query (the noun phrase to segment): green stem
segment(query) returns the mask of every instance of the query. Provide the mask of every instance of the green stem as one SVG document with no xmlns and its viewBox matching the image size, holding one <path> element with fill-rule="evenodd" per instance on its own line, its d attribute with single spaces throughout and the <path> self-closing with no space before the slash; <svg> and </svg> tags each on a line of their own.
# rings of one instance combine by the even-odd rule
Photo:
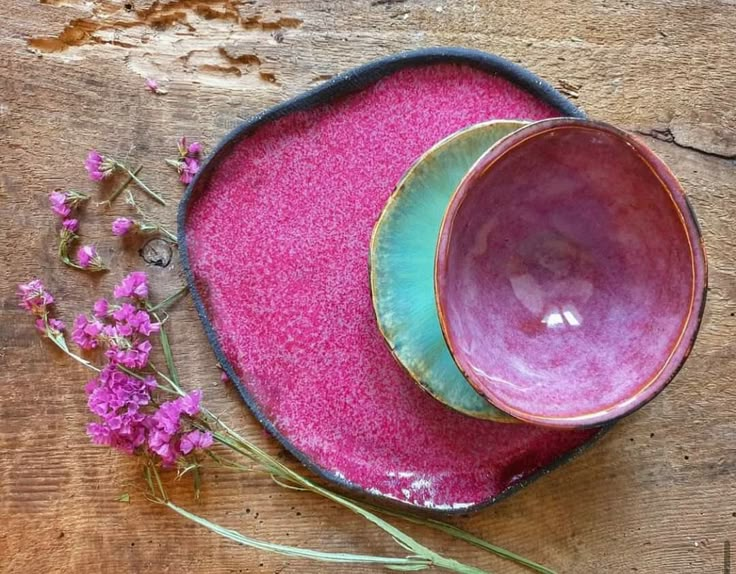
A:
<svg viewBox="0 0 736 574">
<path fill-rule="evenodd" d="M 52 335 L 49 330 L 48 320 L 46 320 L 48 338 L 60 349 L 67 355 L 84 366 L 96 372 L 100 372 L 101 370 L 89 361 L 74 353 L 69 349 L 63 336 L 64 335 Z"/>
<path fill-rule="evenodd" d="M 163 198 L 148 187 L 144 182 L 140 180 L 134 172 L 129 169 L 126 165 L 116 161 L 115 165 L 120 169 L 124 170 L 137 185 L 145 192 L 151 197 L 162 205 L 167 205 Z"/>
<path fill-rule="evenodd" d="M 160 232 L 161 233 L 172 242 L 176 245 L 178 243 L 178 239 L 177 235 L 160 225 L 156 226 Z"/>
<path fill-rule="evenodd" d="M 111 204 L 128 186 L 138 174 L 142 170 L 142 166 L 140 166 L 131 173 L 127 168 L 123 168 L 128 172 L 128 176 L 121 186 L 120 185 L 106 201 L 105 203 Z"/>
<path fill-rule="evenodd" d="M 186 510 L 167 500 L 164 505 L 178 514 L 211 531 L 239 544 L 253 548 L 276 553 L 294 558 L 303 558 L 325 562 L 340 563 L 375 565 L 404 570 L 418 570 L 428 568 L 432 563 L 428 560 L 419 556 L 401 557 L 394 557 L 374 556 L 344 553 L 331 553 L 272 543 L 248 537 L 238 532 L 221 526 Z"/>
<path fill-rule="evenodd" d="M 166 309 L 168 307 L 172 304 L 182 296 L 187 293 L 189 287 L 185 285 L 177 291 L 163 300 L 157 304 L 152 306 L 148 306 L 147 309 L 149 312 L 154 313 L 157 311 Z"/>
<path fill-rule="evenodd" d="M 207 412 L 208 416 L 214 417 L 227 431 L 235 441 L 217 431 L 213 432 L 213 437 L 222 444 L 260 464 L 270 473 L 302 486 L 310 491 L 345 507 L 369 521 L 393 537 L 399 544 L 415 553 L 431 561 L 433 565 L 452 571 L 465 574 L 481 574 L 486 571 L 450 559 L 436 553 L 375 514 L 349 499 L 322 487 L 276 460 L 258 447 L 240 437 L 229 429 L 211 413 Z"/>
<path fill-rule="evenodd" d="M 553 570 L 501 547 L 492 544 L 454 525 L 433 519 L 429 518 L 420 518 L 407 513 L 395 510 L 391 510 L 365 503 L 360 503 L 363 507 L 416 524 L 428 527 L 444 533 L 504 558 L 517 563 L 542 574 L 555 574 L 557 573 Z"/>
</svg>

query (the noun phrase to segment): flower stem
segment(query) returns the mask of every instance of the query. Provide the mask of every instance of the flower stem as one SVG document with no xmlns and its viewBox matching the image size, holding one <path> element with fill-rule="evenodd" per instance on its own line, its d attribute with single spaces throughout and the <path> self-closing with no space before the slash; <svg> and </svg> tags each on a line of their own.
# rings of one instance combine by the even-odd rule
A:
<svg viewBox="0 0 736 574">
<path fill-rule="evenodd" d="M 226 429 L 227 435 L 217 431 L 212 433 L 215 440 L 259 464 L 269 473 L 305 488 L 310 491 L 345 507 L 369 521 L 390 535 L 402 546 L 412 551 L 417 555 L 427 559 L 435 566 L 463 574 L 480 574 L 484 571 L 443 556 L 436 553 L 394 526 L 350 499 L 334 492 L 317 484 L 281 463 L 256 446 L 240 437 L 215 417 L 211 412 L 207 411 L 207 416 L 213 417 Z"/>
<path fill-rule="evenodd" d="M 116 161 L 115 165 L 120 169 L 124 170 L 129 176 L 140 188 L 156 201 L 162 205 L 167 205 L 163 198 L 148 187 L 144 182 L 140 180 L 134 172 L 129 169 L 126 165 Z"/>
<path fill-rule="evenodd" d="M 112 194 L 104 203 L 111 204 L 128 186 L 138 174 L 142 170 L 142 166 L 140 166 L 131 173 L 127 168 L 123 168 L 128 172 L 128 176 L 126 179 Z"/>
<path fill-rule="evenodd" d="M 56 335 L 50 332 L 50 327 L 47 319 L 45 319 L 47 335 L 50 340 L 67 355 L 84 366 L 96 372 L 100 372 L 101 370 L 89 361 L 72 352 L 69 348 L 63 335 L 62 334 Z"/>
<path fill-rule="evenodd" d="M 178 514 L 211 531 L 239 544 L 258 549 L 272 552 L 294 558 L 303 558 L 325 562 L 372 565 L 376 565 L 394 569 L 407 570 L 424 570 L 433 564 L 427 559 L 418 556 L 396 557 L 375 556 L 345 553 L 333 553 L 295 547 L 272 543 L 248 537 L 236 531 L 228 529 L 190 512 L 169 501 L 161 503 Z"/>
<path fill-rule="evenodd" d="M 361 503 L 362 506 L 385 515 L 393 516 L 412 523 L 428 527 L 437 530 L 506 559 L 510 560 L 542 574 L 555 574 L 557 573 L 553 570 L 501 547 L 492 544 L 454 525 L 430 518 L 421 518 L 405 512 L 378 507 L 371 504 Z"/>
<path fill-rule="evenodd" d="M 160 225 L 158 225 L 158 230 L 173 243 L 176 244 L 178 243 L 178 239 L 177 235 Z"/>
<path fill-rule="evenodd" d="M 186 294 L 188 290 L 188 286 L 185 285 L 177 291 L 163 300 L 157 304 L 152 306 L 148 306 L 147 310 L 152 313 L 160 310 L 164 310 L 167 308 L 182 296 Z"/>
</svg>

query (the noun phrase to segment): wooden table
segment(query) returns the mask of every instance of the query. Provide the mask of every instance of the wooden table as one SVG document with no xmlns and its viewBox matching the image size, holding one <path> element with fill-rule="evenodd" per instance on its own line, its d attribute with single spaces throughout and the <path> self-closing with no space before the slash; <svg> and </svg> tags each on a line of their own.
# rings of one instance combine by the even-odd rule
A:
<svg viewBox="0 0 736 574">
<path fill-rule="evenodd" d="M 734 257 L 736 214 L 736 7 L 730 2 L 516 1 L 381 0 L 268 2 L 259 0 L 4 0 L 0 5 L 0 242 L 2 314 L 0 325 L 0 570 L 7 572 L 196 572 L 221 573 L 352 572 L 358 569 L 294 561 L 237 547 L 143 500 L 136 461 L 90 445 L 83 430 L 88 418 L 83 387 L 87 374 L 38 337 L 26 315 L 15 306 L 14 285 L 37 274 L 59 297 L 59 310 L 69 320 L 120 279 L 126 268 L 148 268 L 157 297 L 173 291 L 182 281 L 176 256 L 166 268 L 142 261 L 135 243 L 122 253 L 108 229 L 113 218 L 129 212 L 121 201 L 111 210 L 89 206 L 82 228 L 115 270 L 99 279 L 66 269 L 55 256 L 56 233 L 46 194 L 56 187 L 93 190 L 82 165 L 87 150 L 94 147 L 144 165 L 146 179 L 173 200 L 182 192 L 175 175 L 161 161 L 175 154 L 175 138 L 186 133 L 211 146 L 238 121 L 374 57 L 421 46 L 462 45 L 497 53 L 521 63 L 570 94 L 591 115 L 641 134 L 681 178 L 701 221 L 710 259 L 710 292 L 703 326 L 690 360 L 672 385 L 655 401 L 620 424 L 585 455 L 492 508 L 456 523 L 563 572 L 714 573 L 729 572 L 729 540 L 736 544 L 736 263 Z M 259 538 L 338 551 L 395 552 L 390 540 L 347 513 L 310 495 L 286 491 L 262 476 L 244 477 L 224 473 L 208 474 L 201 504 L 193 503 L 185 480 L 173 493 L 200 513 Z M 188 299 L 172 312 L 173 342 L 184 378 L 204 388 L 210 404 L 274 452 L 280 448 L 266 438 L 231 389 L 219 383 L 215 360 Z M 518 568 L 431 533 L 422 538 L 440 550 L 496 572 L 518 572 Z M 154 96 L 144 90 L 143 78 L 159 78 L 169 94 Z M 156 217 L 174 226 L 175 208 L 150 208 Z M 115 500 L 128 491 L 130 504 Z"/>
</svg>

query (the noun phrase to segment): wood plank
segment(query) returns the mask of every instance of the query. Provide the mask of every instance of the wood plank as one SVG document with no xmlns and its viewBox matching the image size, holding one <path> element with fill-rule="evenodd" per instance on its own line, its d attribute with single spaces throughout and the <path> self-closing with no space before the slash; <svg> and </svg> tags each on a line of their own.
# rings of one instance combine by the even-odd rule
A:
<svg viewBox="0 0 736 574">
<path fill-rule="evenodd" d="M 668 162 L 689 193 L 703 226 L 710 262 L 711 289 L 704 324 L 692 357 L 674 383 L 654 402 L 621 423 L 590 452 L 500 504 L 457 523 L 496 542 L 565 572 L 724 572 L 724 545 L 736 542 L 736 266 L 734 262 L 736 205 L 736 70 L 736 11 L 730 2 L 613 1 L 451 2 L 444 0 L 371 1 L 107 0 L 6 0 L 0 4 L 0 201 L 5 217 L 0 229 L 0 362 L 4 378 L 0 388 L 0 553 L 3 572 L 194 572 L 227 573 L 368 571 L 300 562 L 236 547 L 145 501 L 138 490 L 136 462 L 89 445 L 83 431 L 88 418 L 82 386 L 87 375 L 38 338 L 13 296 L 15 284 L 37 274 L 53 287 L 66 318 L 87 307 L 95 294 L 110 289 L 127 268 L 145 266 L 133 244 L 123 253 L 108 231 L 112 219 L 127 212 L 122 203 L 107 212 L 90 208 L 82 230 L 116 269 L 99 280 L 67 270 L 56 260 L 53 221 L 47 207 L 47 193 L 56 187 L 90 189 L 81 162 L 88 148 L 95 147 L 144 165 L 145 179 L 171 201 L 168 207 L 151 206 L 151 213 L 173 228 L 180 186 L 161 161 L 174 153 L 176 137 L 187 134 L 212 145 L 240 120 L 375 57 L 422 46 L 459 45 L 495 52 L 525 65 L 555 85 L 578 85 L 576 102 L 592 116 L 638 132 Z M 356 518 L 309 495 L 285 491 L 266 478 L 209 473 L 201 502 L 192 504 L 200 513 L 264 539 L 340 551 L 395 552 L 392 543 Z M 173 340 L 185 379 L 203 387 L 213 407 L 273 451 L 280 452 L 241 405 L 234 391 L 219 383 L 215 362 L 190 302 L 183 302 L 172 312 Z M 407 527 L 437 549 L 500 573 L 521 570 L 442 537 Z M 149 267 L 155 296 L 166 296 L 183 282 L 176 258 L 168 268 Z M 161 79 L 169 94 L 155 97 L 142 88 L 145 75 Z M 185 483 L 173 491 L 183 501 L 191 500 Z M 131 492 L 131 505 L 114 501 L 123 492 Z"/>
</svg>

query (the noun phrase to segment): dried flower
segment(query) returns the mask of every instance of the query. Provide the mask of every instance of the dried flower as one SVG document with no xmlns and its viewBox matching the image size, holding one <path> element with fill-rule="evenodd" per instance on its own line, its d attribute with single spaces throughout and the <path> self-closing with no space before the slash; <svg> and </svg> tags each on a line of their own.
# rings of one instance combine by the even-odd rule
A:
<svg viewBox="0 0 736 574">
<path fill-rule="evenodd" d="M 121 217 L 115 220 L 112 225 L 112 231 L 114 235 L 119 236 L 123 236 L 130 232 L 135 226 L 135 222 L 129 218 Z"/>
<path fill-rule="evenodd" d="M 146 89 L 151 92 L 158 95 L 162 95 L 168 93 L 168 91 L 162 87 L 160 85 L 157 80 L 150 78 L 146 78 L 145 83 Z"/>
<path fill-rule="evenodd" d="M 45 288 L 42 282 L 38 278 L 27 283 L 18 285 L 18 293 L 21 307 L 36 316 L 45 316 L 48 312 L 48 307 L 54 303 L 54 297 Z"/>
<path fill-rule="evenodd" d="M 95 317 L 102 318 L 106 317 L 109 312 L 109 304 L 107 300 L 103 298 L 96 301 L 93 307 L 93 312 Z"/>
<path fill-rule="evenodd" d="M 78 219 L 73 218 L 63 219 L 62 225 L 62 229 L 70 233 L 76 234 L 79 228 L 79 223 Z"/>
<path fill-rule="evenodd" d="M 90 179 L 96 181 L 100 181 L 109 176 L 118 166 L 117 162 L 111 158 L 105 157 L 95 150 L 90 150 L 85 161 L 85 167 L 89 174 Z"/>
<path fill-rule="evenodd" d="M 42 282 L 38 278 L 27 283 L 18 285 L 18 294 L 20 301 L 20 306 L 36 318 L 35 325 L 38 330 L 49 338 L 56 338 L 61 337 L 65 327 L 64 323 L 60 320 L 50 316 L 50 308 L 54 301 L 54 297 L 45 288 Z"/>
<path fill-rule="evenodd" d="M 201 143 L 197 142 L 187 143 L 186 137 L 181 137 L 177 143 L 178 155 L 180 156 L 175 160 L 166 160 L 166 163 L 177 169 L 182 183 L 189 184 L 201 167 L 200 158 L 203 151 L 203 147 Z"/>
<path fill-rule="evenodd" d="M 190 157 L 198 157 L 203 151 L 203 147 L 201 143 L 195 141 L 187 146 L 187 155 Z"/>
<path fill-rule="evenodd" d="M 67 201 L 67 195 L 59 191 L 55 191 L 50 194 L 49 198 L 51 205 L 52 210 L 57 214 L 63 218 L 68 217 L 71 213 L 71 208 Z"/>
<path fill-rule="evenodd" d="M 159 455 L 164 466 L 173 466 L 182 454 L 188 454 L 197 448 L 208 448 L 212 443 L 212 436 L 210 432 L 190 431 L 182 435 L 183 429 L 182 425 L 183 419 L 182 415 L 195 416 L 199 413 L 199 405 L 201 398 L 201 391 L 196 390 L 188 394 L 171 401 L 163 403 L 152 416 L 152 431 L 149 437 L 148 446 L 154 452 Z"/>
<path fill-rule="evenodd" d="M 203 432 L 198 430 L 194 430 L 182 436 L 179 447 L 182 453 L 186 455 L 196 449 L 206 449 L 213 445 L 213 435 L 209 432 Z"/>
<path fill-rule="evenodd" d="M 152 377 L 140 378 L 131 376 L 119 370 L 116 365 L 110 364 L 103 369 L 98 376 L 87 383 L 88 406 L 92 412 L 101 418 L 101 422 L 89 424 L 87 430 L 93 443 L 112 447 L 130 454 L 146 442 L 150 416 L 140 410 L 151 402 L 151 390 L 157 385 Z"/>
<path fill-rule="evenodd" d="M 79 250 L 77 254 L 78 263 L 81 268 L 93 271 L 102 270 L 106 268 L 101 258 L 97 252 L 96 247 L 92 245 L 84 245 Z"/>
<path fill-rule="evenodd" d="M 117 298 L 122 298 L 145 299 L 148 297 L 148 287 L 146 274 L 142 272 L 132 272 L 124 278 L 120 284 L 114 288 L 114 296 Z"/>
<path fill-rule="evenodd" d="M 92 350 L 98 347 L 98 339 L 102 333 L 104 325 L 99 320 L 95 319 L 91 321 L 84 315 L 80 315 L 75 319 L 74 328 L 72 332 L 72 340 L 80 347 L 85 350 Z"/>
<path fill-rule="evenodd" d="M 199 161 L 197 159 L 186 157 L 180 162 L 179 167 L 180 181 L 185 184 L 189 184 L 194 178 L 200 167 Z"/>
</svg>

